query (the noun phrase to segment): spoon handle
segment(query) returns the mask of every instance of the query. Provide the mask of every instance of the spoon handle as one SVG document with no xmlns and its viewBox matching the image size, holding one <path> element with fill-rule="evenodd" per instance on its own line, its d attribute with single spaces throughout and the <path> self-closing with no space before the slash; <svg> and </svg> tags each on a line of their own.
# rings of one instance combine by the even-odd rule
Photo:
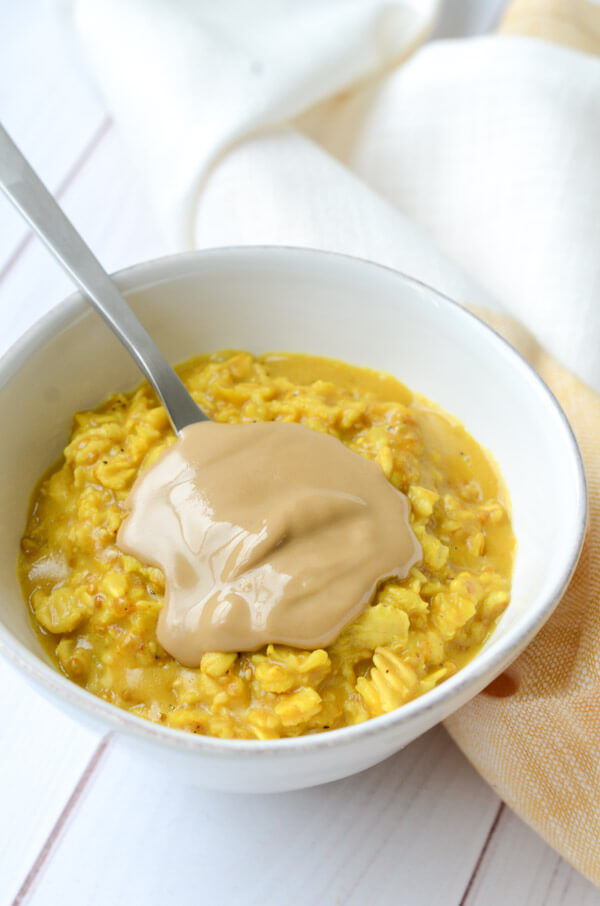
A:
<svg viewBox="0 0 600 906">
<path fill-rule="evenodd" d="M 207 419 L 143 326 L 134 314 L 118 289 L 2 126 L 0 124 L 0 187 L 46 245 L 74 281 L 82 290 L 132 356 L 163 402 L 177 434 L 189 424 Z"/>
</svg>

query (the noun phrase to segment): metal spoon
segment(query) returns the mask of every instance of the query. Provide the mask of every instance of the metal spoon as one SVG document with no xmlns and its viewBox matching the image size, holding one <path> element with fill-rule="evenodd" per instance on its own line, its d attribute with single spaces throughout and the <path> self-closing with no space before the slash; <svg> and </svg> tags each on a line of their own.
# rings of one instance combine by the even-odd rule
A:
<svg viewBox="0 0 600 906">
<path fill-rule="evenodd" d="M 176 433 L 180 433 L 187 425 L 204 420 L 208 420 L 131 309 L 118 289 L 2 126 L 0 124 L 0 187 L 74 281 L 83 291 L 131 355 L 163 402 Z"/>
</svg>

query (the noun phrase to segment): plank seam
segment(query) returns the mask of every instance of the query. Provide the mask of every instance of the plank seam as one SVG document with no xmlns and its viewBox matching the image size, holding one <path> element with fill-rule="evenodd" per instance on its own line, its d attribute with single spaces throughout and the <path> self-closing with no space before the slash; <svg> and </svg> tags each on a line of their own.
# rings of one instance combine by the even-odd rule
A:
<svg viewBox="0 0 600 906">
<path fill-rule="evenodd" d="M 58 201 L 65 194 L 97 148 L 112 127 L 112 119 L 107 115 L 96 130 L 53 194 Z M 17 245 L 3 266 L 0 270 L 0 283 L 13 268 L 31 242 L 34 236 L 33 230 L 29 229 L 26 235 Z"/>
<path fill-rule="evenodd" d="M 40 851 L 17 893 L 11 906 L 22 906 L 29 898 L 42 872 L 54 850 L 77 806 L 81 801 L 106 753 L 112 734 L 104 737 L 96 748 L 50 832 Z"/>
<path fill-rule="evenodd" d="M 466 906 L 467 900 L 480 869 L 492 839 L 498 826 L 500 819 L 505 807 L 502 801 L 498 808 L 474 867 L 462 897 L 458 906 Z"/>
</svg>

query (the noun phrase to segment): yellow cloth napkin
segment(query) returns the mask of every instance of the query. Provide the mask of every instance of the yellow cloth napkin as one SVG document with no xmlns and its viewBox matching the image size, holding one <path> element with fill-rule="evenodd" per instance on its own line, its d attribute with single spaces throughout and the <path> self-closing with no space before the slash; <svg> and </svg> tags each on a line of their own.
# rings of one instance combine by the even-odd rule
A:
<svg viewBox="0 0 600 906">
<path fill-rule="evenodd" d="M 575 574 L 555 613 L 520 658 L 482 693 L 446 721 L 446 727 L 461 749 L 507 804 L 589 879 L 600 886 L 600 396 L 552 359 L 521 326 L 505 317 L 485 315 L 486 320 L 515 346 L 529 360 L 554 393 L 568 417 L 578 439 L 585 464 L 589 498 L 589 524 L 584 548 Z M 510 7 L 500 31 L 518 31 L 564 43 L 589 52 L 600 52 L 600 8 L 574 0 L 519 0 Z"/>
</svg>

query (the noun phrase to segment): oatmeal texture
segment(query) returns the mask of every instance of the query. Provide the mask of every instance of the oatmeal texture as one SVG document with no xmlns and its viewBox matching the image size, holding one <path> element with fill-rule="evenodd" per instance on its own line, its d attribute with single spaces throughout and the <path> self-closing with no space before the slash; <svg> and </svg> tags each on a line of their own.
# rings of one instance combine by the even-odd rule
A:
<svg viewBox="0 0 600 906">
<path fill-rule="evenodd" d="M 116 548 L 116 535 L 124 515 L 123 503 L 139 471 L 149 466 L 174 438 L 166 413 L 145 382 L 130 394 L 115 394 L 95 409 L 75 414 L 71 438 L 60 461 L 36 487 L 22 542 L 18 568 L 23 591 L 44 647 L 62 672 L 92 693 L 132 713 L 173 728 L 225 738 L 267 739 L 313 733 L 354 724 L 393 710 L 447 679 L 476 654 L 508 603 L 515 542 L 510 523 L 506 491 L 491 458 L 453 418 L 388 375 L 321 358 L 296 354 L 254 356 L 248 353 L 227 351 L 191 359 L 176 369 L 207 415 L 219 422 L 292 421 L 335 436 L 359 454 L 377 462 L 390 482 L 409 497 L 411 525 L 423 549 L 423 559 L 404 580 L 384 582 L 370 604 L 327 649 L 301 650 L 275 644 L 254 652 L 205 652 L 198 668 L 185 668 L 165 652 L 156 640 L 156 624 L 165 589 L 161 570 L 146 566 Z"/>
</svg>

